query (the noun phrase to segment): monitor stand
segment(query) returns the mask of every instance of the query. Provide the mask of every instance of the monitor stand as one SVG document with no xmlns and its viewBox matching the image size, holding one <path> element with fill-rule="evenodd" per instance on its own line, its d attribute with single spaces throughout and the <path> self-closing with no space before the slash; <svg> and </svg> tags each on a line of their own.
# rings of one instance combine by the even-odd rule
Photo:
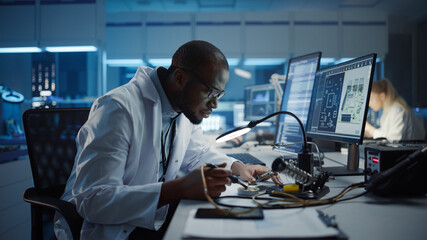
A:
<svg viewBox="0 0 427 240">
<path fill-rule="evenodd" d="M 348 149 L 347 165 L 345 166 L 329 167 L 322 167 L 322 171 L 326 171 L 330 173 L 331 173 L 332 176 L 345 176 L 360 175 L 364 175 L 363 169 L 359 169 L 359 144 L 349 144 Z"/>
</svg>

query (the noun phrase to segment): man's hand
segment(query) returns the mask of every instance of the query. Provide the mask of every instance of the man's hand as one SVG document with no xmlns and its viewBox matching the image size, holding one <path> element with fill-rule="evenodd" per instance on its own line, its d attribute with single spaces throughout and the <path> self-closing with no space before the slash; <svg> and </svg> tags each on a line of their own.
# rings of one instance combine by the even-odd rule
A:
<svg viewBox="0 0 427 240">
<path fill-rule="evenodd" d="M 240 178 L 250 183 L 256 180 L 254 176 L 259 176 L 270 170 L 270 169 L 264 166 L 260 165 L 250 165 L 244 164 L 240 162 L 234 162 L 231 168 L 233 174 L 240 176 Z M 277 172 L 271 178 L 274 183 L 277 184 L 283 184 Z"/>
<path fill-rule="evenodd" d="M 204 194 L 203 181 L 201 176 L 201 172 L 200 168 L 194 170 L 185 176 L 174 180 L 163 183 L 162 186 L 161 193 L 159 201 L 159 206 L 170 203 L 170 202 L 184 198 L 189 199 L 206 199 Z M 204 173 L 208 190 L 209 196 L 214 197 L 219 197 L 221 193 L 226 190 L 226 185 L 230 185 L 231 181 L 229 177 L 232 171 L 224 169 L 227 163 L 224 163 L 217 166 L 220 167 L 212 169 L 208 167 L 204 168 Z"/>
<path fill-rule="evenodd" d="M 205 167 L 204 172 L 209 195 L 212 197 L 219 197 L 221 193 L 226 190 L 226 183 L 227 185 L 231 184 L 231 180 L 227 177 L 231 175 L 231 171 L 224 169 L 227 163 L 223 163 L 219 165 L 218 164 L 218 168 L 211 168 Z M 183 178 L 183 182 L 184 186 L 188 186 L 185 190 L 185 198 L 194 199 L 205 199 L 204 191 L 203 186 L 200 169 L 196 169 L 191 172 Z"/>
</svg>

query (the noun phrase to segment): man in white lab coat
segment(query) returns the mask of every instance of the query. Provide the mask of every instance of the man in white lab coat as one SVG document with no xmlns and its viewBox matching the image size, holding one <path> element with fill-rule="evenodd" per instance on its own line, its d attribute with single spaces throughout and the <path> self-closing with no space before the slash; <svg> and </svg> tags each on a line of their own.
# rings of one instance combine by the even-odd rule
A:
<svg viewBox="0 0 427 240">
<path fill-rule="evenodd" d="M 62 198 L 73 203 L 84 220 L 81 233 L 81 239 L 124 239 L 143 236 L 147 239 L 147 232 L 153 233 L 153 238 L 161 238 L 165 230 L 165 226 L 159 231 L 166 218 L 169 204 L 184 198 L 191 199 L 204 199 L 202 181 L 199 167 L 205 163 L 213 163 L 224 167 L 205 171 L 209 194 L 213 197 L 218 197 L 225 189 L 225 185 L 231 183 L 228 177 L 232 172 L 247 181 L 253 181 L 255 176 L 263 173 L 269 169 L 262 166 L 248 166 L 224 155 L 208 145 L 202 135 L 200 124 L 203 118 L 208 118 L 212 110 L 217 108 L 218 100 L 225 94 L 224 90 L 229 77 L 228 63 L 221 51 L 211 44 L 203 41 L 192 41 L 181 46 L 173 56 L 172 65 L 168 70 L 162 67 L 154 69 L 147 67 L 140 67 L 130 82 L 109 92 L 95 101 L 91 109 L 89 118 L 79 132 L 76 139 L 78 149 L 73 170 Z M 57 214 L 55 228 L 57 237 L 66 239 L 71 236 L 61 217 Z M 273 181 L 280 183 L 278 176 L 274 176 Z"/>
</svg>

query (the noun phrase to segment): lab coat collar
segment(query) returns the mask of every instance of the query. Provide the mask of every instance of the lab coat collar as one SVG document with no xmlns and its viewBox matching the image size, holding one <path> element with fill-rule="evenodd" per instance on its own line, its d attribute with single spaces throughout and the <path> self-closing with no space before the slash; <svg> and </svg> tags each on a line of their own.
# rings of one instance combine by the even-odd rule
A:
<svg viewBox="0 0 427 240">
<path fill-rule="evenodd" d="M 171 118 L 176 117 L 178 114 L 173 108 L 164 90 L 160 80 L 157 73 L 157 72 L 159 68 L 158 66 L 155 70 L 151 71 L 149 75 L 154 84 L 155 88 L 156 88 L 160 98 L 162 109 L 162 114 L 163 116 L 167 116 Z"/>
<path fill-rule="evenodd" d="M 144 66 L 140 66 L 135 74 L 135 75 L 131 81 L 135 81 L 138 83 L 135 85 L 139 86 L 140 91 L 142 92 L 142 96 L 147 99 L 153 101 L 151 102 L 157 103 L 159 100 L 159 95 L 152 81 L 144 81 L 141 79 L 150 79 L 150 73 L 155 70 L 154 69 L 149 67 Z"/>
</svg>

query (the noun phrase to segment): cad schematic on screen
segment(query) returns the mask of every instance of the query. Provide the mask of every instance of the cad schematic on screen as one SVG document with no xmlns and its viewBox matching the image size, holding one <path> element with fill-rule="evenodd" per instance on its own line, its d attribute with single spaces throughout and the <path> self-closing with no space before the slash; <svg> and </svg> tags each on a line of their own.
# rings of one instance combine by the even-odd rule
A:
<svg viewBox="0 0 427 240">
<path fill-rule="evenodd" d="M 311 131 L 316 132 L 347 133 L 351 133 L 355 135 L 360 135 L 366 99 L 365 97 L 367 93 L 370 75 L 369 74 L 372 66 L 366 61 L 348 65 L 322 73 L 319 79 L 315 102 L 313 122 L 311 125 Z"/>
</svg>

